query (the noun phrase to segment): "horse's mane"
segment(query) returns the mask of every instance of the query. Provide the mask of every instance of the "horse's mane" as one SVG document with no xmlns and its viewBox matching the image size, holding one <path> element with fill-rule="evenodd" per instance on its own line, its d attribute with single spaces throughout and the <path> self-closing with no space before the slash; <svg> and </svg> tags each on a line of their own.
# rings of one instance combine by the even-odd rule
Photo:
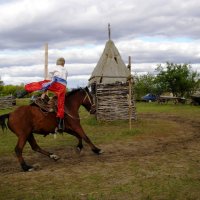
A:
<svg viewBox="0 0 200 200">
<path fill-rule="evenodd" d="M 83 89 L 84 88 L 78 88 L 74 89 L 71 91 L 66 93 L 68 94 L 65 94 L 69 97 L 70 96 Z"/>
</svg>

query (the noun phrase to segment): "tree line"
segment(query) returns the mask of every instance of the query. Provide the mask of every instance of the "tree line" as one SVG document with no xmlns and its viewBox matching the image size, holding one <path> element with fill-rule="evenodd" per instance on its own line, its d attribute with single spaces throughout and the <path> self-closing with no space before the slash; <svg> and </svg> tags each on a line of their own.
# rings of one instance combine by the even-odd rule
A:
<svg viewBox="0 0 200 200">
<path fill-rule="evenodd" d="M 167 92 L 173 94 L 173 96 L 182 97 L 188 97 L 195 93 L 196 91 L 200 91 L 200 74 L 195 71 L 192 71 L 191 65 L 187 64 L 176 64 L 167 62 L 164 66 L 160 64 L 157 66 L 156 71 L 156 75 L 149 74 L 145 75 L 138 76 L 134 76 L 134 84 L 136 99 L 140 99 L 140 98 L 148 93 L 151 93 L 159 96 L 160 95 Z"/>
<path fill-rule="evenodd" d="M 134 75 L 134 83 L 135 93 L 136 99 L 140 99 L 140 98 L 148 93 L 151 93 L 159 96 L 160 95 L 166 92 L 172 93 L 174 96 L 181 97 L 188 97 L 194 93 L 196 91 L 200 91 L 200 74 L 195 71 L 192 71 L 191 65 L 187 64 L 176 64 L 167 62 L 164 66 L 160 64 L 157 67 L 155 71 L 156 73 L 155 75 L 151 74 L 143 75 L 137 76 L 139 75 Z M 23 89 L 24 85 L 23 84 L 15 86 L 16 85 L 4 85 L 3 81 L 0 80 L 0 96 L 13 95 L 15 96 L 16 92 Z"/>
<path fill-rule="evenodd" d="M 19 85 L 4 85 L 3 81 L 0 81 L 0 96 L 15 95 L 16 93 L 16 91 L 22 90 L 24 88 L 23 84 Z"/>
</svg>

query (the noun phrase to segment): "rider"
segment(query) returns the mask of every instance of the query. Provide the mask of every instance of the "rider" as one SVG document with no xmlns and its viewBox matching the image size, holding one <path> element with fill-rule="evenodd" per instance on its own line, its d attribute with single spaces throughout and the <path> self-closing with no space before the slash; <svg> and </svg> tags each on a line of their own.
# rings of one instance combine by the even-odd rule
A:
<svg viewBox="0 0 200 200">
<path fill-rule="evenodd" d="M 51 80 L 45 80 L 38 82 L 28 83 L 30 84 L 25 85 L 25 91 L 24 91 L 19 95 L 16 97 L 20 98 L 31 92 L 39 90 L 42 91 L 46 92 L 47 90 L 51 91 L 55 93 L 58 99 L 57 102 L 58 100 L 57 106 L 58 108 L 56 118 L 57 116 L 58 124 L 57 131 L 59 132 L 63 132 L 64 126 L 64 110 L 65 94 L 67 90 L 66 88 L 67 84 L 67 71 L 65 65 L 65 59 L 61 57 L 62 58 L 58 58 L 56 62 L 56 65 L 53 71 L 49 73 L 51 77 Z"/>
</svg>

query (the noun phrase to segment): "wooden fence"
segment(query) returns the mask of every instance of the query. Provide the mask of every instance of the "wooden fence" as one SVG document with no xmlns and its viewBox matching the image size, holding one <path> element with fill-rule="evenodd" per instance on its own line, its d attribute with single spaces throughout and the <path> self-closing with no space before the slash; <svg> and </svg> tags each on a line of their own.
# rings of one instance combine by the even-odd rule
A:
<svg viewBox="0 0 200 200">
<path fill-rule="evenodd" d="M 11 95 L 8 96 L 0 97 L 0 109 L 5 109 L 13 107 L 13 105 L 16 105 L 16 101 L 14 97 Z"/>
<path fill-rule="evenodd" d="M 95 88 L 95 96 L 96 112 L 96 116 L 97 120 L 113 121 L 114 120 L 125 120 L 129 119 L 130 108 L 129 101 L 129 87 L 128 83 L 123 84 L 121 83 L 116 83 L 114 84 L 97 84 Z M 136 119 L 136 110 L 133 91 L 132 93 L 131 104 L 131 119 Z"/>
</svg>

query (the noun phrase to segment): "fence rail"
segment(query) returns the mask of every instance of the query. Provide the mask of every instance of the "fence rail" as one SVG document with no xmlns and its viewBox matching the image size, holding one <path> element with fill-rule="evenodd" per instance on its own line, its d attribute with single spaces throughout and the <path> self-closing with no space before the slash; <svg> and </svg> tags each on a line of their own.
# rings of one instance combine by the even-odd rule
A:
<svg viewBox="0 0 200 200">
<path fill-rule="evenodd" d="M 128 84 L 124 84 L 117 83 L 113 84 L 100 84 L 96 85 L 95 103 L 96 105 L 96 116 L 97 120 L 103 120 L 107 121 L 120 120 L 129 119 L 129 88 Z M 131 108 L 132 110 L 131 115 L 131 119 L 136 119 L 136 110 L 133 91 L 132 89 Z"/>
<path fill-rule="evenodd" d="M 11 108 L 15 105 L 16 105 L 16 101 L 14 97 L 11 95 L 8 96 L 0 97 L 0 109 L 4 109 Z"/>
</svg>

